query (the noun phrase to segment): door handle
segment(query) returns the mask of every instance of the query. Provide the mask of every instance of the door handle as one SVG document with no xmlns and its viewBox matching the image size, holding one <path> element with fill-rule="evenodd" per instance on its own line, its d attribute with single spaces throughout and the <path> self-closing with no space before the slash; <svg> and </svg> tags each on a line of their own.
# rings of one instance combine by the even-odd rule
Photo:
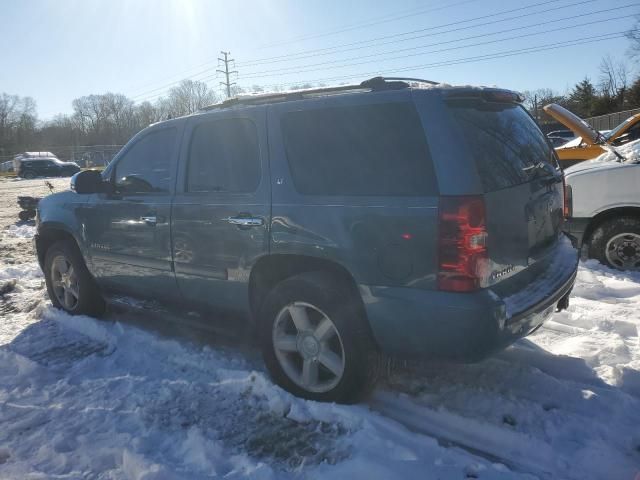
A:
<svg viewBox="0 0 640 480">
<path fill-rule="evenodd" d="M 264 224 L 264 220 L 259 217 L 249 217 L 239 216 L 237 217 L 229 217 L 225 219 L 228 223 L 242 227 L 246 227 L 261 226 Z"/>
<path fill-rule="evenodd" d="M 140 217 L 140 220 L 149 226 L 156 226 L 157 222 L 157 217 L 155 216 L 142 216 L 144 217 Z"/>
</svg>

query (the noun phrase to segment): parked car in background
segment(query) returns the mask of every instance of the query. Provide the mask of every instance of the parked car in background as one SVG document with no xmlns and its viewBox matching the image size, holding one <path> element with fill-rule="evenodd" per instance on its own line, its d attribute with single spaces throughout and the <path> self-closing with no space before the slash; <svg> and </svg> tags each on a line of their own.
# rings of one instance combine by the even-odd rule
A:
<svg viewBox="0 0 640 480">
<path fill-rule="evenodd" d="M 565 170 L 566 180 L 570 195 L 569 217 L 566 223 L 566 230 L 589 258 L 593 258 L 610 267 L 623 270 L 640 270 L 640 139 L 617 149 L 623 159 L 610 152 L 605 153 L 596 159 L 575 165 Z"/>
<path fill-rule="evenodd" d="M 30 179 L 40 177 L 66 177 L 71 176 L 80 171 L 80 167 L 76 163 L 70 162 L 62 162 L 56 158 L 46 157 L 41 158 L 29 158 L 21 160 L 19 166 L 17 173 L 20 178 Z"/>
<path fill-rule="evenodd" d="M 547 138 L 548 138 L 554 148 L 558 147 L 567 143 L 568 139 L 563 137 L 548 136 Z"/>
<path fill-rule="evenodd" d="M 574 164 L 587 160 L 594 159 L 606 151 L 608 146 L 617 147 L 640 138 L 640 114 L 633 115 L 613 129 L 607 133 L 599 132 L 575 115 L 569 116 L 557 109 L 561 108 L 565 112 L 572 113 L 554 104 L 544 106 L 544 110 L 560 122 L 567 126 L 576 134 L 576 138 L 555 149 L 562 167 L 566 168 Z M 584 134 L 578 133 L 577 128 Z"/>
<path fill-rule="evenodd" d="M 570 130 L 553 130 L 555 131 L 548 132 L 547 135 L 549 137 L 558 137 L 566 139 L 564 140 L 566 141 L 574 139 L 576 137 L 575 133 Z"/>
<path fill-rule="evenodd" d="M 20 168 L 20 164 L 22 160 L 39 159 L 54 159 L 58 160 L 57 156 L 51 152 L 45 151 L 32 151 L 30 152 L 26 152 L 20 153 L 14 156 L 12 161 L 14 166 L 13 171 L 17 172 Z"/>
<path fill-rule="evenodd" d="M 36 250 L 52 304 L 72 314 L 99 314 L 110 291 L 176 303 L 182 308 L 232 312 L 244 316 L 260 338 L 265 363 L 276 383 L 297 395 L 314 400 L 348 402 L 357 400 L 375 375 L 373 358 L 380 351 L 400 357 L 442 358 L 466 361 L 481 359 L 535 330 L 557 309 L 566 308 L 577 270 L 577 252 L 563 232 L 564 178 L 549 144 L 515 92 L 489 88 L 453 87 L 412 88 L 411 82 L 377 77 L 356 85 L 233 99 L 196 114 L 152 125 L 133 137 L 102 174 L 88 170 L 73 177 L 70 190 L 45 197 L 39 204 Z"/>
</svg>

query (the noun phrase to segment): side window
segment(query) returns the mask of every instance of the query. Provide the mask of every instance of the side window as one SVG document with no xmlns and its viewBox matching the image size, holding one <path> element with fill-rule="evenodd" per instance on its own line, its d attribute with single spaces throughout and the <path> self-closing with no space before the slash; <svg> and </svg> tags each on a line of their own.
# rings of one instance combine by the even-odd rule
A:
<svg viewBox="0 0 640 480">
<path fill-rule="evenodd" d="M 296 189 L 302 194 L 319 195 L 352 196 L 356 195 L 427 196 L 437 194 L 437 185 L 433 166 L 421 121 L 413 104 L 404 102 L 304 110 L 287 113 L 281 118 L 282 133 L 288 161 Z"/>
<path fill-rule="evenodd" d="M 189 148 L 188 166 L 187 192 L 214 192 L 247 193 L 253 192 L 257 189 L 261 175 L 257 131 L 253 122 L 247 119 L 229 119 L 225 120 L 215 120 L 198 125 L 193 132 Z"/>
<path fill-rule="evenodd" d="M 115 168 L 115 184 L 118 191 L 128 193 L 169 192 L 172 176 L 171 159 L 176 139 L 177 132 L 176 128 L 164 128 L 149 133 L 137 141 L 119 160 Z"/>
<path fill-rule="evenodd" d="M 549 143 L 535 122 L 522 106 L 510 104 L 489 104 L 468 100 L 449 102 L 449 109 L 458 128 L 457 134 L 461 141 L 466 141 L 468 147 L 475 160 L 479 175 L 486 192 L 512 187 L 531 181 L 531 167 L 541 162 L 550 163 L 555 169 L 556 161 Z"/>
</svg>

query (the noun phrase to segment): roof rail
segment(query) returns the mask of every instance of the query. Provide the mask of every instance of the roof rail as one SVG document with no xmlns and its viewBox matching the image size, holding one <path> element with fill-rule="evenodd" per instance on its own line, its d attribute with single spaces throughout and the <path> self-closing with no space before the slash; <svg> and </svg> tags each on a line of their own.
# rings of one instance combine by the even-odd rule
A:
<svg viewBox="0 0 640 480">
<path fill-rule="evenodd" d="M 432 85 L 438 85 L 441 83 L 434 81 L 430 80 L 422 79 L 407 77 L 382 77 L 386 80 L 400 81 L 411 82 L 426 83 Z"/>
<path fill-rule="evenodd" d="M 238 105 L 256 105 L 287 101 L 296 100 L 335 93 L 354 92 L 364 90 L 374 91 L 402 89 L 410 87 L 409 82 L 419 82 L 433 84 L 438 84 L 432 81 L 408 78 L 392 77 L 384 77 L 378 76 L 364 81 L 359 84 L 345 85 L 330 87 L 325 87 L 285 92 L 278 92 L 262 94 L 244 95 L 228 99 L 220 103 L 204 107 L 200 111 L 207 111 L 226 108 Z"/>
<path fill-rule="evenodd" d="M 320 95 L 333 93 L 362 90 L 367 88 L 360 85 L 343 85 L 334 87 L 324 87 L 312 89 L 284 92 L 278 92 L 262 94 L 243 95 L 228 99 L 218 104 L 211 105 L 203 108 L 202 110 L 206 111 L 215 109 L 231 107 L 237 105 L 257 105 L 282 101 L 300 99 L 316 95 Z"/>
</svg>

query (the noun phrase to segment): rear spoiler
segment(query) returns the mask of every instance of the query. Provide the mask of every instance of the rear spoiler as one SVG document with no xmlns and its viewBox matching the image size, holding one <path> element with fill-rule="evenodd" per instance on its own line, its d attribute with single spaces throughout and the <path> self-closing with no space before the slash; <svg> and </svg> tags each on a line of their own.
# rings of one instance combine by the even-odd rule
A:
<svg viewBox="0 0 640 480">
<path fill-rule="evenodd" d="M 457 100 L 471 99 L 476 100 L 482 100 L 486 102 L 497 103 L 508 103 L 521 104 L 524 100 L 524 96 L 517 92 L 505 89 L 489 88 L 467 88 L 456 89 L 445 90 L 444 92 L 446 99 Z"/>
</svg>

